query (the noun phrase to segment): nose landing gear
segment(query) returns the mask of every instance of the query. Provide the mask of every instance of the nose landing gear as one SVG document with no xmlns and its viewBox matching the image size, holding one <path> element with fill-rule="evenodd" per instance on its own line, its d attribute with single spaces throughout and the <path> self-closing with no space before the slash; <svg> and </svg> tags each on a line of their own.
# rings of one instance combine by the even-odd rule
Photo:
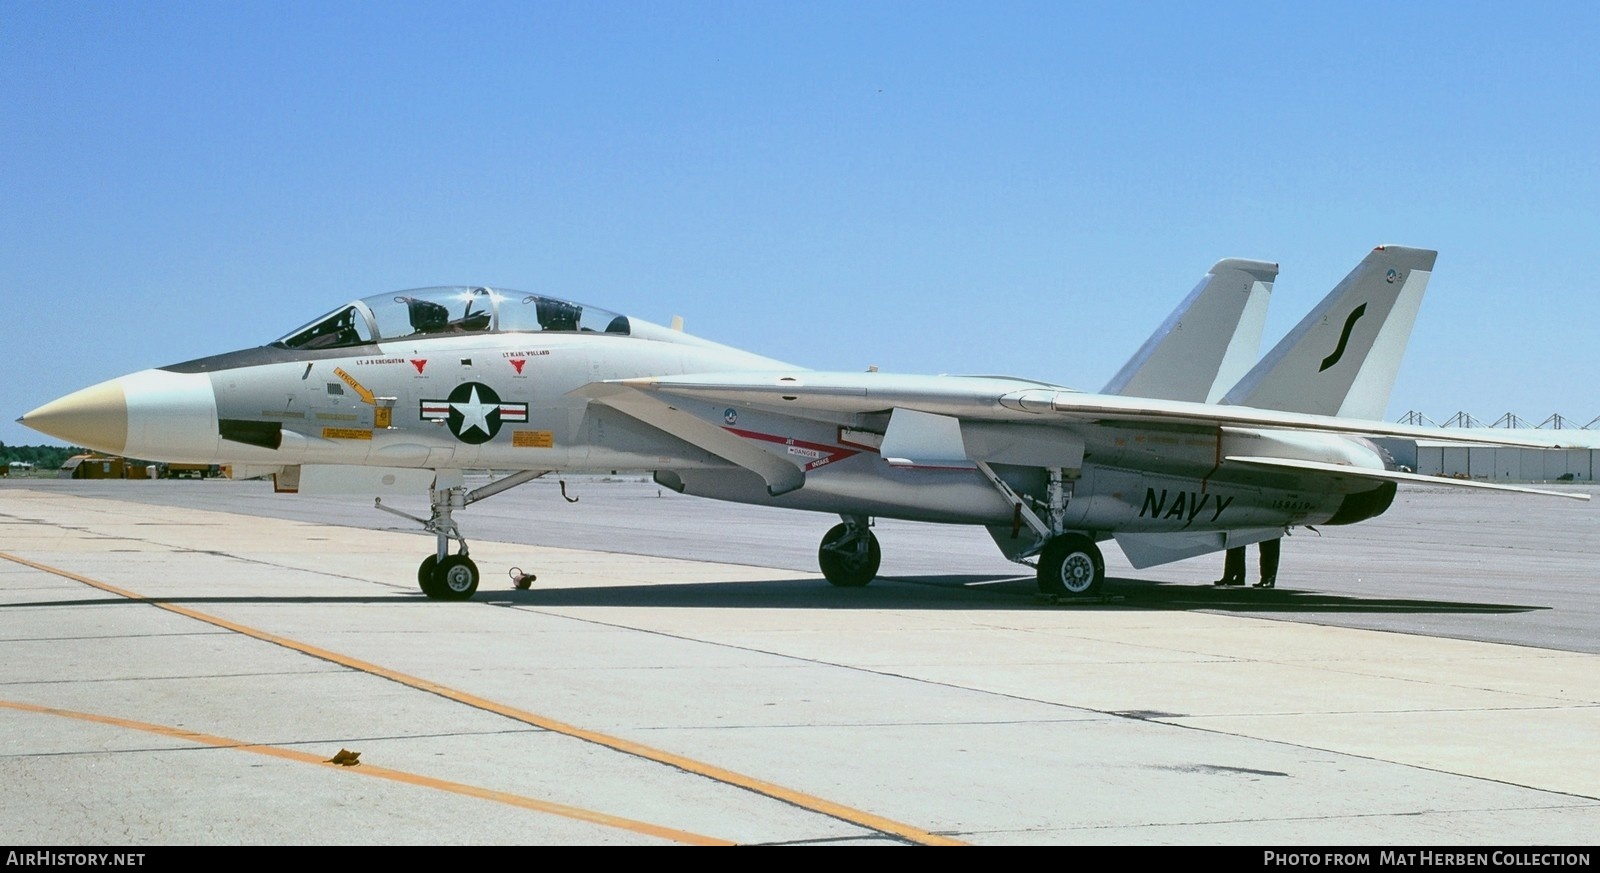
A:
<svg viewBox="0 0 1600 873">
<path fill-rule="evenodd" d="M 442 562 L 435 556 L 427 556 L 419 567 L 418 574 L 419 587 L 429 598 L 449 600 L 467 600 L 476 592 L 480 577 L 476 564 L 463 551 L 455 555 L 448 555 Z"/>
<path fill-rule="evenodd" d="M 466 490 L 461 471 L 436 471 L 436 479 L 429 492 L 431 512 L 429 518 L 425 519 L 383 505 L 380 499 L 375 499 L 375 508 L 415 521 L 426 531 L 436 535 L 436 551 L 421 562 L 417 575 L 419 587 L 428 598 L 439 600 L 465 600 L 471 598 L 478 588 L 480 575 L 477 565 L 469 558 L 469 547 L 453 520 L 453 511 L 544 475 L 549 471 L 522 471 L 492 482 L 470 492 Z M 527 588 L 521 579 L 531 583 L 534 577 L 517 572 L 513 579 L 518 588 Z M 449 544 L 453 538 L 459 545 L 457 554 L 449 555 Z"/>
</svg>

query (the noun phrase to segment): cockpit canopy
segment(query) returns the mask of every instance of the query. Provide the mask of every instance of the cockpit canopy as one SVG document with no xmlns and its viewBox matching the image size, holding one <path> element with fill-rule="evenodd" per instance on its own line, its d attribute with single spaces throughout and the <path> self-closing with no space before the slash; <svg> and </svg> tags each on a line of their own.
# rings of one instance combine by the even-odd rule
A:
<svg viewBox="0 0 1600 873">
<path fill-rule="evenodd" d="M 416 289 L 364 298 L 315 320 L 269 344 L 287 349 L 319 349 L 348 347 L 411 337 L 479 333 L 558 331 L 630 335 L 631 325 L 625 316 L 552 297 L 484 287 L 457 286 Z"/>
</svg>

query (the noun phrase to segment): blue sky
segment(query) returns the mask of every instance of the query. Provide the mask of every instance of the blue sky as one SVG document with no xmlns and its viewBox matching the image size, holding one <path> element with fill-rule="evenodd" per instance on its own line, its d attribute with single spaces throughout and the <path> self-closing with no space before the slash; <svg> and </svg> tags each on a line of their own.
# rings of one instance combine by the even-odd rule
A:
<svg viewBox="0 0 1600 873">
<path fill-rule="evenodd" d="M 65 392 L 130 371 L 266 342 L 349 299 L 408 287 L 472 283 L 554 294 L 663 323 L 682 314 L 690 332 L 821 369 L 1012 374 L 1097 390 L 1219 257 L 1249 257 L 1280 262 L 1265 343 L 1275 342 L 1377 243 L 1398 243 L 1441 251 L 1388 414 L 1566 416 L 1582 424 L 1600 414 L 1600 63 L 1600 5 L 1576 3 L 1228 4 L 625 2 L 517 3 L 10 3 L 0 9 L 0 284 L 10 327 L 0 345 L 0 442 L 49 442 L 11 419 Z"/>
</svg>

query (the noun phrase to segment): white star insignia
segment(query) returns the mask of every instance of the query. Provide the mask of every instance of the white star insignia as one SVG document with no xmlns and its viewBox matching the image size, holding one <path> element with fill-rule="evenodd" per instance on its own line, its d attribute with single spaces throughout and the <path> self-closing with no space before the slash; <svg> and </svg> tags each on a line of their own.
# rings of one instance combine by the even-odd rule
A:
<svg viewBox="0 0 1600 873">
<path fill-rule="evenodd" d="M 465 434 L 468 430 L 476 429 L 487 435 L 492 435 L 489 426 L 487 416 L 492 412 L 498 409 L 498 403 L 481 403 L 476 387 L 472 387 L 469 399 L 465 402 L 450 404 L 453 409 L 461 413 L 463 418 L 460 430 L 460 434 Z"/>
</svg>

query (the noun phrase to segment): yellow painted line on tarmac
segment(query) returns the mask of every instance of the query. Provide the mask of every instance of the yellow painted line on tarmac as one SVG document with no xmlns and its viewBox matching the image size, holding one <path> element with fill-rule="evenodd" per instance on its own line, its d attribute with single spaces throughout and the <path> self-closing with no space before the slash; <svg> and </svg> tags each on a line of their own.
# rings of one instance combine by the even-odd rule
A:
<svg viewBox="0 0 1600 873">
<path fill-rule="evenodd" d="M 402 771 L 362 764 L 351 766 L 334 764 L 318 755 L 278 746 L 260 745 L 174 727 L 110 716 L 4 700 L 0 700 L 1 708 L 74 719 L 146 732 L 203 745 L 249 752 L 297 762 L 327 766 L 353 774 L 449 792 L 693 845 L 736 845 L 729 841 L 619 817 L 581 808 Z"/>
<path fill-rule="evenodd" d="M 356 670 L 383 678 L 518 721 L 741 788 L 862 827 L 924 845 L 965 845 L 967 843 L 697 760 L 610 735 L 592 731 L 472 695 L 453 688 L 245 626 L 201 612 L 134 593 L 88 577 L 1 552 L 1 558 L 241 634 Z"/>
</svg>

